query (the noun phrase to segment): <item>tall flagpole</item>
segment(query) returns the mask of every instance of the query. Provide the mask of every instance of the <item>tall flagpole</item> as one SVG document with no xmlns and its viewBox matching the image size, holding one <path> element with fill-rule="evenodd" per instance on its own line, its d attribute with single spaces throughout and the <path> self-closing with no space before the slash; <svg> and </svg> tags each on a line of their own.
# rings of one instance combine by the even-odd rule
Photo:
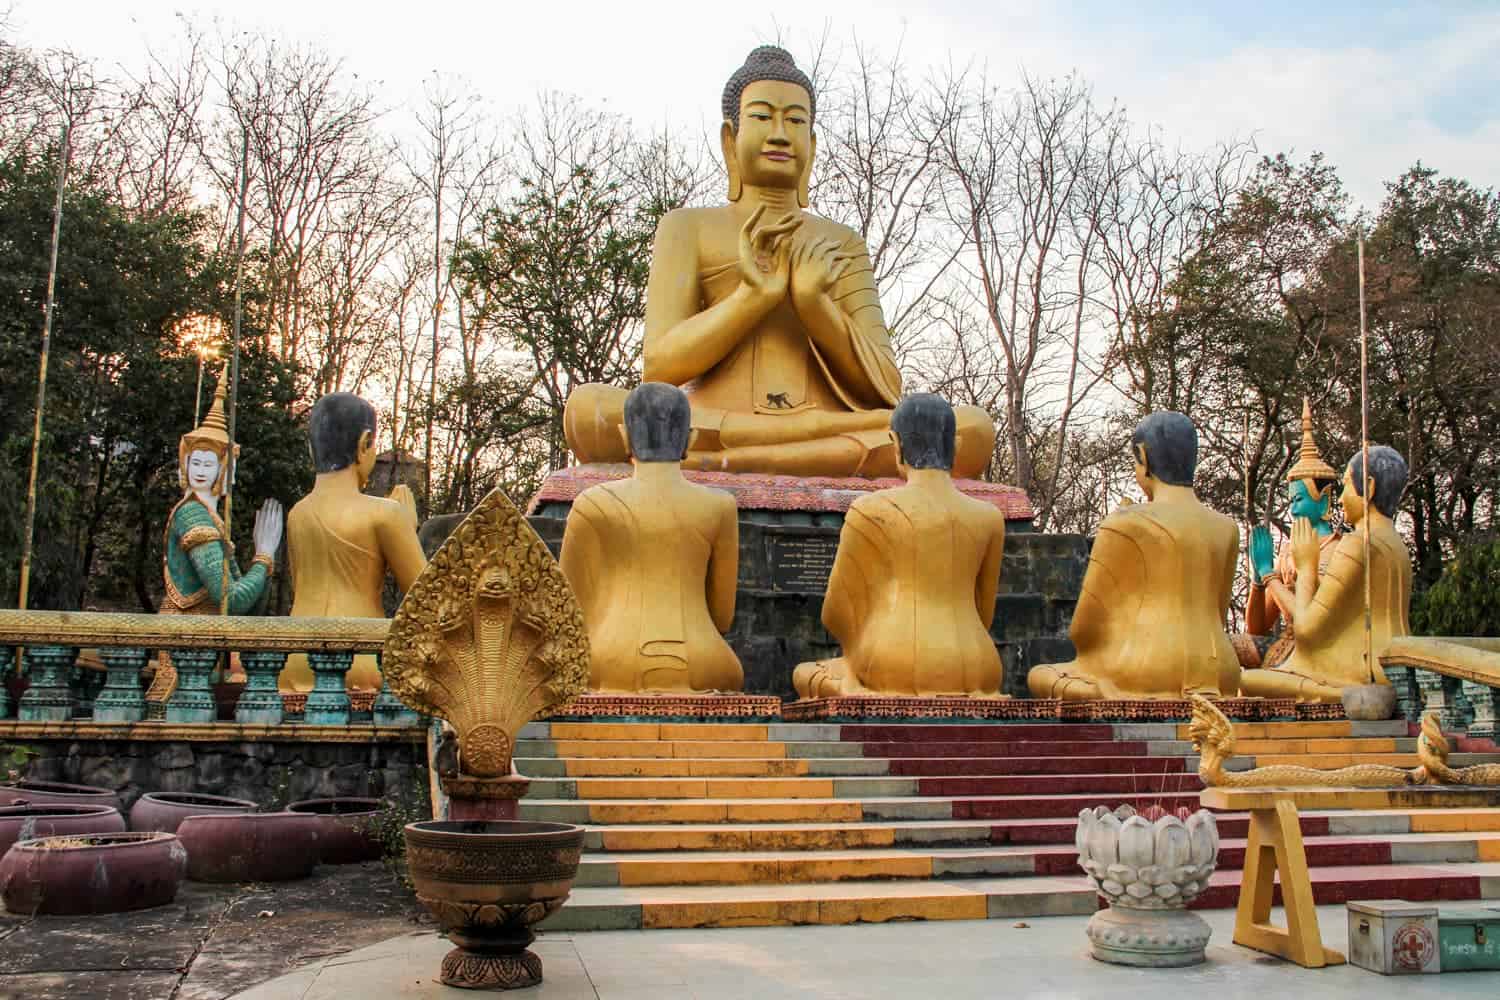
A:
<svg viewBox="0 0 1500 1000">
<path fill-rule="evenodd" d="M 224 490 L 224 520 L 226 555 L 223 568 L 220 614 L 228 615 L 231 581 L 230 566 L 235 557 L 232 536 L 232 497 L 237 476 L 236 435 L 237 413 L 237 398 L 243 306 L 242 295 L 245 240 L 245 205 L 248 189 L 248 127 L 242 127 L 242 152 L 237 212 L 237 232 L 235 266 L 233 310 L 231 333 L 232 351 L 227 373 L 229 384 L 227 395 L 227 424 L 228 444 L 226 459 L 228 465 Z"/>
<path fill-rule="evenodd" d="M 1364 510 L 1363 522 L 1364 528 L 1363 546 L 1364 660 L 1369 684 L 1376 682 L 1376 670 L 1373 652 L 1370 512 L 1373 506 L 1373 493 L 1370 457 L 1368 365 L 1368 336 L 1366 318 L 1365 274 L 1364 261 L 1364 240 L 1362 231 L 1357 234 L 1358 283 L 1360 333 L 1362 478 L 1364 482 L 1357 484 L 1363 498 Z"/>
<path fill-rule="evenodd" d="M 37 495 L 36 490 L 41 446 L 50 350 L 50 340 L 55 308 L 55 289 L 63 203 L 70 150 L 70 120 L 62 128 L 52 226 L 49 269 L 47 280 L 32 447 L 23 533 L 23 542 L 17 608 L 27 610 L 29 598 L 29 585 Z"/>
</svg>

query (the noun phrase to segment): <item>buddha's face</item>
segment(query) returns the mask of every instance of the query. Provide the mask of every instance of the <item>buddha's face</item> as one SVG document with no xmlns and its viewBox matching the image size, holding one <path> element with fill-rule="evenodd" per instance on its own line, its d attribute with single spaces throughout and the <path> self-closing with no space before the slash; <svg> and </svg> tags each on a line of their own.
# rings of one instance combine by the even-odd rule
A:
<svg viewBox="0 0 1500 1000">
<path fill-rule="evenodd" d="M 1326 482 L 1321 484 L 1310 480 L 1298 480 L 1289 484 L 1290 512 L 1294 518 L 1304 518 L 1317 522 L 1328 520 L 1331 506 L 1332 484 Z"/>
<path fill-rule="evenodd" d="M 760 187 L 795 188 L 810 165 L 814 149 L 810 98 L 806 90 L 797 84 L 778 81 L 758 81 L 747 86 L 742 93 L 738 131 L 733 138 L 733 151 L 743 183 Z"/>
<path fill-rule="evenodd" d="M 1355 488 L 1355 481 L 1352 474 L 1352 469 L 1346 468 L 1341 493 L 1341 503 L 1346 520 L 1350 525 L 1357 524 L 1363 519 L 1365 511 L 1365 501 Z"/>
<path fill-rule="evenodd" d="M 214 491 L 220 472 L 221 462 L 217 454 L 209 450 L 201 449 L 190 452 L 186 462 L 186 477 L 189 488 L 196 493 L 209 493 Z"/>
</svg>

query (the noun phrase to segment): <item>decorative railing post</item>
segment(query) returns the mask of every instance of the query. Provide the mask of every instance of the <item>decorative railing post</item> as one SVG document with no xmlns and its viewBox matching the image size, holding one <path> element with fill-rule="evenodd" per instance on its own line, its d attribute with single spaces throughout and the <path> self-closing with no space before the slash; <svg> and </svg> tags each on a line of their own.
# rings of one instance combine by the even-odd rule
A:
<svg viewBox="0 0 1500 1000">
<path fill-rule="evenodd" d="M 1414 669 L 1408 666 L 1390 666 L 1382 668 L 1396 695 L 1398 716 L 1409 722 L 1420 722 L 1422 714 L 1423 696 L 1418 688 Z"/>
<path fill-rule="evenodd" d="M 15 666 L 16 660 L 14 647 L 0 646 L 0 719 L 8 718 L 11 708 L 11 699 L 6 682 Z"/>
<path fill-rule="evenodd" d="M 73 647 L 49 645 L 27 647 L 25 657 L 30 685 L 20 699 L 18 717 L 21 721 L 65 721 L 71 718 L 73 701 L 70 685 L 70 675 L 78 650 Z"/>
<path fill-rule="evenodd" d="M 93 700 L 93 720 L 99 722 L 139 722 L 145 718 L 146 704 L 141 682 L 141 674 L 147 659 L 146 649 L 131 647 L 100 648 L 100 654 L 107 667 L 107 675 L 104 687 Z"/>
<path fill-rule="evenodd" d="M 1420 669 L 1416 671 L 1419 687 L 1424 696 L 1424 705 L 1423 714 L 1435 712 L 1439 713 L 1441 727 L 1447 732 L 1461 731 L 1465 722 L 1456 699 L 1456 681 L 1451 685 L 1447 682 L 1451 679 L 1430 670 Z"/>
<path fill-rule="evenodd" d="M 288 655 L 284 652 L 257 651 L 240 653 L 240 662 L 248 678 L 236 704 L 235 715 L 236 722 L 275 725 L 282 724 L 284 717 L 284 704 L 278 688 L 278 678 Z"/>
<path fill-rule="evenodd" d="M 1466 687 L 1460 678 L 1452 677 L 1445 677 L 1445 686 L 1449 693 L 1449 699 L 1454 707 L 1454 713 L 1457 720 L 1456 731 L 1466 731 L 1473 722 L 1475 715 L 1475 708 L 1467 694 Z"/>
<path fill-rule="evenodd" d="M 313 652 L 308 654 L 308 661 L 314 673 L 314 688 L 308 695 L 304 715 L 304 723 L 320 725 L 346 725 L 350 722 L 351 706 L 346 687 L 346 675 L 353 665 L 354 654 L 350 652 Z"/>
<path fill-rule="evenodd" d="M 210 723 L 215 721 L 217 712 L 210 677 L 219 657 L 218 650 L 174 650 L 171 656 L 178 673 L 177 686 L 166 703 L 165 718 L 168 723 Z"/>
<path fill-rule="evenodd" d="M 1496 738 L 1500 733 L 1497 729 L 1497 699 L 1500 699 L 1500 690 L 1485 684 L 1465 679 L 1462 683 L 1462 690 L 1473 708 L 1474 715 L 1468 729 L 1468 734 L 1473 737 Z"/>
<path fill-rule="evenodd" d="M 401 701 L 391 690 L 382 668 L 381 674 L 382 684 L 373 707 L 373 721 L 376 726 L 409 727 L 420 725 L 420 714 Z"/>
</svg>

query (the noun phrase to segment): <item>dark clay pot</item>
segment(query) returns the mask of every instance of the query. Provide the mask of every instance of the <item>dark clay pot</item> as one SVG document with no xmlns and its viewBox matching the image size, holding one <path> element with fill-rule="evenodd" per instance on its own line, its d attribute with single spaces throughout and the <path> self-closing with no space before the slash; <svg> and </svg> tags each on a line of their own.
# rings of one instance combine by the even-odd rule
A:
<svg viewBox="0 0 1500 1000">
<path fill-rule="evenodd" d="M 190 816 L 204 814 L 216 815 L 254 812 L 258 807 L 253 801 L 196 793 L 153 792 L 144 794 L 130 810 L 130 829 L 137 831 L 159 831 L 175 833 L 182 822 Z"/>
<path fill-rule="evenodd" d="M 383 845 L 379 837 L 378 822 L 389 810 L 388 805 L 379 799 L 350 797 L 312 799 L 293 802 L 286 808 L 291 812 L 318 816 L 321 824 L 319 837 L 322 863 L 341 864 L 378 860 L 384 855 Z"/>
<path fill-rule="evenodd" d="M 0 897 L 11 914 L 79 915 L 111 913 L 157 906 L 172 902 L 183 877 L 188 859 L 176 836 L 159 832 L 133 833 L 124 832 L 43 838 L 17 842 L 0 861 Z"/>
<path fill-rule="evenodd" d="M 17 841 L 55 836 L 126 832 L 125 820 L 114 807 L 99 805 L 91 806 L 68 804 L 53 805 L 17 805 L 0 807 L 0 857 Z"/>
<path fill-rule="evenodd" d="M 287 812 L 188 816 L 178 827 L 177 833 L 188 853 L 188 877 L 195 881 L 216 882 L 286 881 L 306 877 L 320 860 L 322 820 L 319 816 Z"/>
<path fill-rule="evenodd" d="M 103 805 L 118 809 L 122 806 L 115 791 L 100 787 L 34 780 L 22 780 L 0 786 L 0 806 L 26 803 L 34 805 L 68 804 L 91 805 Z"/>
</svg>

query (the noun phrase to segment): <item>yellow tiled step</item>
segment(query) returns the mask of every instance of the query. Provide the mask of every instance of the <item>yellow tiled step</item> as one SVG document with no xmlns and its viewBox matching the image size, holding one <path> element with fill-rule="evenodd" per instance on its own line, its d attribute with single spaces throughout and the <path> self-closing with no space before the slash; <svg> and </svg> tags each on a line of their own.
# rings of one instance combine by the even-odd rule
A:
<svg viewBox="0 0 1500 1000">
<path fill-rule="evenodd" d="M 1375 764 L 1406 768 L 1415 768 L 1419 762 L 1415 753 L 1334 753 L 1312 754 L 1283 754 L 1258 752 L 1253 755 L 1256 766 L 1261 767 L 1272 765 L 1294 765 L 1326 770 L 1366 764 Z"/>
<path fill-rule="evenodd" d="M 681 758 L 571 758 L 563 760 L 566 776 L 573 778 L 639 777 L 667 778 L 680 777 L 754 777 L 783 778 L 803 776 L 809 774 L 810 760 L 803 758 L 765 759 L 747 758 L 723 758 L 703 759 Z"/>
<path fill-rule="evenodd" d="M 577 779 L 575 796 L 580 800 L 651 799 L 827 798 L 834 797 L 834 778 L 791 778 L 665 778 Z"/>
<path fill-rule="evenodd" d="M 1353 723 L 1346 721 L 1297 722 L 1262 722 L 1258 723 L 1234 722 L 1233 727 L 1236 737 L 1241 740 L 1254 739 L 1279 739 L 1342 738 L 1350 737 L 1353 731 Z M 1189 732 L 1190 724 L 1178 724 L 1176 738 L 1185 740 L 1190 738 Z"/>
<path fill-rule="evenodd" d="M 1396 738 L 1351 738 L 1331 739 L 1325 738 L 1293 739 L 1289 738 L 1267 739 L 1242 739 L 1236 732 L 1236 753 L 1258 755 L 1265 754 L 1342 754 L 1365 753 L 1394 753 L 1402 750 Z M 1412 741 L 1402 740 L 1408 748 L 1413 747 Z"/>
</svg>

